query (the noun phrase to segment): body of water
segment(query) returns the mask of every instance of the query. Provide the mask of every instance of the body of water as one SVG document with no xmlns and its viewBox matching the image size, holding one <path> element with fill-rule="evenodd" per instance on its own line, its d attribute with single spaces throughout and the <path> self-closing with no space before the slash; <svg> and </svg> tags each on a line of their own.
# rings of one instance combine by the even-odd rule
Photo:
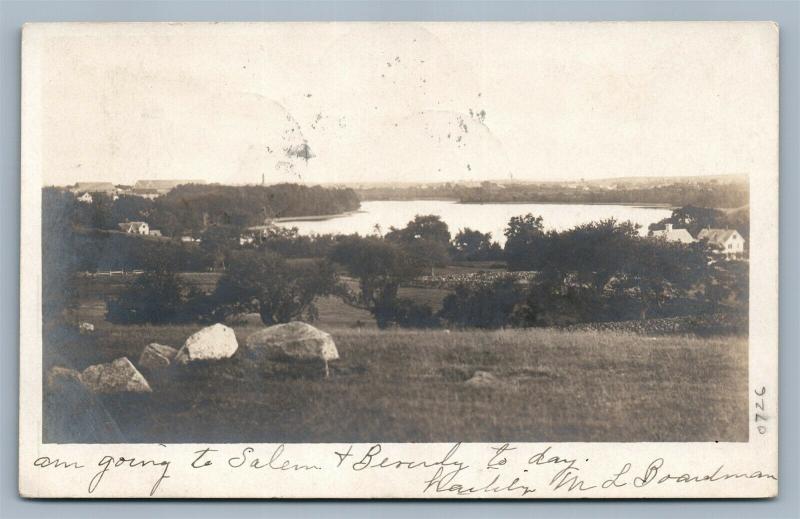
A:
<svg viewBox="0 0 800 519">
<path fill-rule="evenodd" d="M 441 217 L 453 234 L 466 227 L 492 233 L 492 237 L 502 245 L 505 241 L 504 231 L 511 217 L 530 213 L 541 217 L 546 230 L 565 230 L 581 224 L 611 218 L 621 221 L 629 220 L 642 226 L 641 233 L 646 234 L 649 225 L 671 215 L 670 208 L 615 205 L 558 204 L 517 203 L 461 204 L 451 200 L 415 200 L 411 201 L 372 201 L 362 202 L 360 211 L 338 216 L 314 220 L 284 220 L 278 224 L 285 227 L 298 227 L 300 234 L 345 234 L 358 233 L 362 235 L 375 234 L 377 224 L 381 233 L 387 232 L 391 226 L 402 228 L 417 215 L 435 214 Z"/>
</svg>

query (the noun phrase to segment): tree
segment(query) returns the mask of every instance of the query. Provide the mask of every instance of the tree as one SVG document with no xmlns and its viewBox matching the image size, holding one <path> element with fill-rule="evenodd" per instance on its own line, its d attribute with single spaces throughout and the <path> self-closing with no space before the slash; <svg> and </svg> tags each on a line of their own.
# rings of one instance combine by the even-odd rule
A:
<svg viewBox="0 0 800 519">
<path fill-rule="evenodd" d="M 544 243 L 545 236 L 542 216 L 535 217 L 530 213 L 523 216 L 512 217 L 504 233 L 506 240 L 504 250 L 509 270 L 536 270 L 541 256 L 540 248 Z"/>
<path fill-rule="evenodd" d="M 78 203 L 71 193 L 52 187 L 47 187 L 42 190 L 42 221 L 41 225 L 42 241 L 42 308 L 44 320 L 62 319 L 65 310 L 76 306 L 77 302 L 74 296 L 74 290 L 70 285 L 71 279 L 78 267 L 73 227 Z"/>
<path fill-rule="evenodd" d="M 119 223 L 130 221 L 147 221 L 153 206 L 152 200 L 139 196 L 121 195 L 112 204 L 110 218 L 112 226 L 116 226 Z"/>
<path fill-rule="evenodd" d="M 122 293 L 117 299 L 109 301 L 107 316 L 108 320 L 115 323 L 159 323 L 174 322 L 180 314 L 186 293 L 186 289 L 175 272 L 166 268 L 160 268 L 153 271 L 147 272 L 137 277 Z"/>
<path fill-rule="evenodd" d="M 617 294 L 621 294 L 638 302 L 640 319 L 646 319 L 652 311 L 661 309 L 667 302 L 683 299 L 704 280 L 708 279 L 709 269 L 707 252 L 701 243 L 685 244 L 643 238 L 639 238 L 631 244 L 632 250 L 624 267 L 609 285 L 610 289 Z"/>
<path fill-rule="evenodd" d="M 322 261 L 288 263 L 285 259 L 276 254 L 262 251 L 241 251 L 231 257 L 227 271 L 221 278 L 212 297 L 214 304 L 222 313 L 241 312 L 258 312 L 263 322 L 268 325 L 288 322 L 303 317 L 313 321 L 318 315 L 314 303 L 317 297 L 331 294 L 336 284 L 334 271 L 329 263 Z"/>
<path fill-rule="evenodd" d="M 340 294 L 347 303 L 370 311 L 375 317 L 379 327 L 387 327 L 391 322 L 384 316 L 389 315 L 386 311 L 387 305 L 394 305 L 397 300 L 397 293 L 401 283 L 412 279 L 422 272 L 421 264 L 413 261 L 407 252 L 400 246 L 377 237 L 362 237 L 355 235 L 344 238 L 331 249 L 329 259 L 345 267 L 350 274 L 359 280 L 359 292 L 354 294 L 346 287 L 341 287 Z"/>
<path fill-rule="evenodd" d="M 591 284 L 598 290 L 602 289 L 611 277 L 625 271 L 629 262 L 634 261 L 640 236 L 638 232 L 639 226 L 630 222 L 618 222 L 614 218 L 596 222 L 583 224 L 563 232 L 548 234 L 546 247 L 541 259 L 540 269 L 562 273 L 562 277 L 569 273 L 577 275 L 577 282 Z"/>
<path fill-rule="evenodd" d="M 220 266 L 225 269 L 225 262 L 228 252 L 239 247 L 240 228 L 230 225 L 214 225 L 209 227 L 202 233 L 200 246 L 202 250 L 209 255 L 212 266 Z"/>
<path fill-rule="evenodd" d="M 405 228 L 399 229 L 391 227 L 389 232 L 385 236 L 387 240 L 402 243 L 410 243 L 417 240 L 424 240 L 432 242 L 437 242 L 446 246 L 449 244 L 451 237 L 447 224 L 441 220 L 441 217 L 437 215 L 416 215 L 414 219 L 407 224 Z"/>
<path fill-rule="evenodd" d="M 703 292 L 710 312 L 716 312 L 725 311 L 742 313 L 746 314 L 749 306 L 749 266 L 748 262 L 728 261 L 709 264 L 709 274 L 705 280 L 703 287 Z"/>
<path fill-rule="evenodd" d="M 433 276 L 434 272 L 434 267 L 445 267 L 449 260 L 449 256 L 447 246 L 440 242 L 421 238 L 400 245 L 403 250 L 408 256 L 410 261 L 415 265 L 419 267 L 420 271 L 429 271 Z"/>
<path fill-rule="evenodd" d="M 479 231 L 468 228 L 464 228 L 457 233 L 451 242 L 451 253 L 454 258 L 463 261 L 484 261 L 498 259 L 502 256 L 502 250 L 498 243 L 492 241 L 492 233 L 482 233 Z"/>
<path fill-rule="evenodd" d="M 439 316 L 453 325 L 460 327 L 473 327 L 490 329 L 513 325 L 512 317 L 517 306 L 525 301 L 525 292 L 512 276 L 505 276 L 491 283 L 464 283 L 456 286 L 454 292 L 445 298 Z"/>
<path fill-rule="evenodd" d="M 265 220 L 280 217 L 334 214 L 357 209 L 360 203 L 357 194 L 350 188 L 325 188 L 318 186 L 306 186 L 294 184 L 282 184 L 267 186 L 227 186 L 216 184 L 187 184 L 176 187 L 166 194 L 154 200 L 150 223 L 169 235 L 197 235 L 212 225 L 232 225 L 241 228 L 263 224 Z"/>
<path fill-rule="evenodd" d="M 421 269 L 430 270 L 433 275 L 433 268 L 445 266 L 449 259 L 448 251 L 450 239 L 450 233 L 447 225 L 438 215 L 416 215 L 414 219 L 407 224 L 405 228 L 399 229 L 392 227 L 385 237 L 387 241 L 400 245 L 406 252 L 414 263 Z"/>
<path fill-rule="evenodd" d="M 715 228 L 736 229 L 745 240 L 746 247 L 749 243 L 749 232 L 750 228 L 749 205 L 737 209 L 725 211 L 707 207 L 685 206 L 673 210 L 671 216 L 649 226 L 650 231 L 665 229 L 665 224 L 671 224 L 677 228 L 685 228 L 691 235 L 696 237 L 703 228 Z"/>
<path fill-rule="evenodd" d="M 90 210 L 90 226 L 97 229 L 114 229 L 116 225 L 112 217 L 112 210 L 113 202 L 110 196 L 104 193 L 92 193 L 92 202 L 88 206 Z"/>
</svg>

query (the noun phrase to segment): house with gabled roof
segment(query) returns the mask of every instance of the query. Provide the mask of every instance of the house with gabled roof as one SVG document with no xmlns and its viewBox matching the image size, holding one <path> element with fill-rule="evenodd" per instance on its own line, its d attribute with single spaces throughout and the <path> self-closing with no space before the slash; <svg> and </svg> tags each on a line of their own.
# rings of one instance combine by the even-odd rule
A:
<svg viewBox="0 0 800 519">
<path fill-rule="evenodd" d="M 728 259 L 744 255 L 745 239 L 734 229 L 714 229 L 708 228 L 700 231 L 698 235 L 698 239 L 707 241 L 708 244 L 713 247 L 714 252 L 724 256 Z"/>
<path fill-rule="evenodd" d="M 693 243 L 696 241 L 687 230 L 682 228 L 676 230 L 671 223 L 665 224 L 665 229 L 661 230 L 653 230 L 650 235 L 655 238 L 663 238 L 667 241 L 671 242 L 688 243 Z"/>
<path fill-rule="evenodd" d="M 145 222 L 135 221 L 133 222 L 123 222 L 118 224 L 121 231 L 126 233 L 146 235 L 150 234 L 149 224 Z"/>
</svg>

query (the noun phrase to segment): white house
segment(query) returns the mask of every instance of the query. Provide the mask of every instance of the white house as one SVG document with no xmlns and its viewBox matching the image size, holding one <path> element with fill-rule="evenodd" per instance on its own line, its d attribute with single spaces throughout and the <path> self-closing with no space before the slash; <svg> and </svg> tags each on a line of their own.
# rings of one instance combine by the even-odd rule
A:
<svg viewBox="0 0 800 519">
<path fill-rule="evenodd" d="M 78 201 L 83 203 L 90 204 L 93 202 L 93 197 L 88 191 L 80 196 L 76 197 Z"/>
<path fill-rule="evenodd" d="M 121 231 L 126 233 L 146 235 L 150 234 L 149 224 L 145 222 L 124 222 L 118 224 Z"/>
<path fill-rule="evenodd" d="M 664 230 L 657 230 L 651 231 L 651 236 L 655 238 L 665 238 L 668 242 L 691 243 L 696 241 L 686 229 L 675 229 L 671 223 L 667 223 Z"/>
<path fill-rule="evenodd" d="M 741 256 L 744 252 L 745 240 L 736 230 L 730 229 L 709 229 L 702 229 L 698 235 L 698 240 L 707 240 L 708 244 L 714 246 L 717 252 L 729 259 L 730 258 Z"/>
</svg>

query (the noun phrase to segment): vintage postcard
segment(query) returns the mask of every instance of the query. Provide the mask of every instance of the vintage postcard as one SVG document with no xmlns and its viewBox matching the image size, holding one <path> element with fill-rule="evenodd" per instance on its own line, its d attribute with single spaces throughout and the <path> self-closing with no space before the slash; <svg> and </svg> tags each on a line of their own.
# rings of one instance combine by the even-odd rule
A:
<svg viewBox="0 0 800 519">
<path fill-rule="evenodd" d="M 657 498 L 770 497 L 778 494 L 778 27 L 770 22 L 616 23 L 96 23 L 30 24 L 23 28 L 19 493 L 26 497 L 489 498 Z"/>
</svg>

